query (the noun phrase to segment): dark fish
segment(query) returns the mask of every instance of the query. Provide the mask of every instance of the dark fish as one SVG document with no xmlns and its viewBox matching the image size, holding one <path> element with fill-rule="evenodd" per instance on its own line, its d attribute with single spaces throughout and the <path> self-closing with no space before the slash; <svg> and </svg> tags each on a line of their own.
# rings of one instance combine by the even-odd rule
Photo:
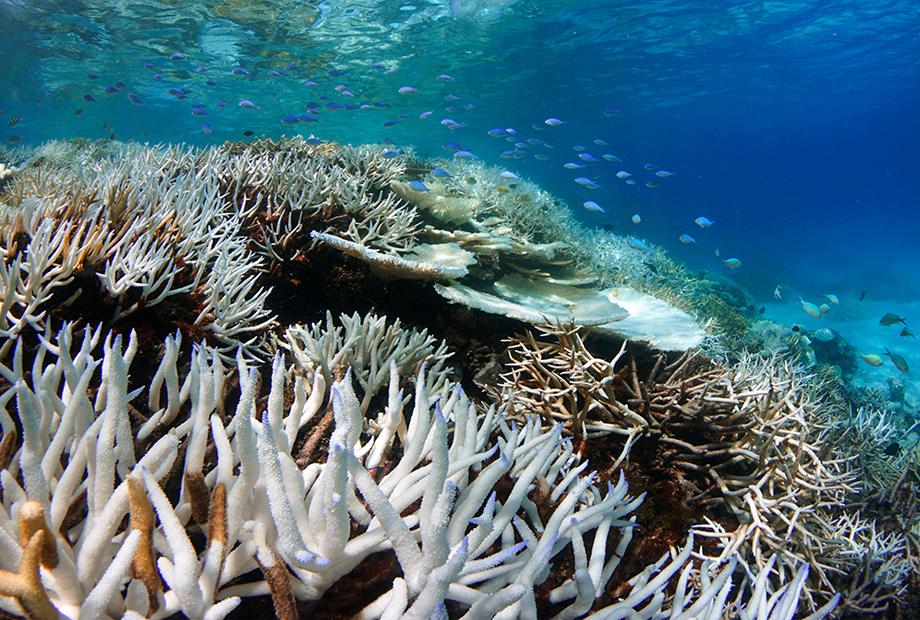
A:
<svg viewBox="0 0 920 620">
<path fill-rule="evenodd" d="M 879 320 L 879 325 L 884 326 L 888 326 L 893 325 L 898 323 L 902 323 L 906 325 L 906 317 L 900 317 L 893 313 L 887 313 Z"/>
<path fill-rule="evenodd" d="M 766 307 L 762 306 L 758 309 L 758 314 L 764 314 L 765 312 L 765 308 Z"/>
<path fill-rule="evenodd" d="M 883 451 L 885 455 L 890 456 L 897 456 L 900 451 L 900 446 L 897 441 L 893 441 Z"/>
<path fill-rule="evenodd" d="M 862 302 L 865 298 L 867 293 L 867 291 L 863 291 L 859 294 L 858 299 L 858 301 Z"/>
<path fill-rule="evenodd" d="M 143 100 L 135 93 L 128 93 L 128 95 L 127 96 L 130 102 L 136 105 L 140 105 L 143 104 Z"/>
<path fill-rule="evenodd" d="M 98 75 L 90 73 L 91 74 L 87 74 L 87 78 L 90 80 L 94 80 L 98 79 Z"/>
<path fill-rule="evenodd" d="M 245 130 L 243 133 L 244 136 L 249 137 L 255 134 L 254 133 L 254 132 L 250 130 Z"/>
<path fill-rule="evenodd" d="M 103 91 L 107 94 L 111 94 L 116 93 L 118 89 L 116 87 L 112 86 L 107 86 Z"/>
<path fill-rule="evenodd" d="M 291 125 L 299 123 L 298 116 L 294 115 L 285 115 L 281 117 L 281 122 L 284 124 Z"/>
<path fill-rule="evenodd" d="M 796 325 L 792 325 L 794 326 L 790 330 L 796 333 L 797 333 L 801 330 L 800 326 Z"/>
<path fill-rule="evenodd" d="M 899 335 L 902 337 L 911 337 L 915 339 L 916 340 L 917 339 L 915 335 L 907 326 L 903 327 Z"/>
<path fill-rule="evenodd" d="M 15 127 L 22 119 L 21 117 L 11 116 L 9 118 L 8 122 L 8 126 L 11 128 Z"/>
<path fill-rule="evenodd" d="M 383 123 L 383 127 L 388 127 L 396 125 L 399 122 L 396 120 L 388 120 Z"/>
<path fill-rule="evenodd" d="M 892 352 L 886 348 L 885 353 L 891 360 L 897 369 L 902 372 L 909 372 L 909 368 L 907 363 L 905 359 L 900 355 Z"/>
<path fill-rule="evenodd" d="M 78 108 L 74 110 L 74 116 L 79 116 L 83 113 L 83 109 L 79 108 Z"/>
<path fill-rule="evenodd" d="M 659 270 L 658 270 L 657 266 L 652 263 L 648 262 L 644 262 L 643 264 L 654 274 L 658 274 Z"/>
<path fill-rule="evenodd" d="M 89 94 L 85 94 L 83 98 L 84 100 L 85 101 L 89 103 L 95 102 L 95 99 Z"/>
<path fill-rule="evenodd" d="M 173 52 L 170 56 L 171 61 L 172 60 L 181 60 L 185 58 L 185 54 L 178 52 Z"/>
<path fill-rule="evenodd" d="M 10 135 L 7 140 L 11 143 L 15 143 L 20 141 L 22 140 L 21 136 L 15 135 Z"/>
<path fill-rule="evenodd" d="M 242 67 L 234 67 L 231 72 L 236 75 L 251 76 L 251 74 L 249 71 Z"/>
<path fill-rule="evenodd" d="M 126 88 L 126 86 L 123 82 L 119 81 L 114 84 L 114 85 L 118 90 L 122 90 L 122 89 Z"/>
</svg>

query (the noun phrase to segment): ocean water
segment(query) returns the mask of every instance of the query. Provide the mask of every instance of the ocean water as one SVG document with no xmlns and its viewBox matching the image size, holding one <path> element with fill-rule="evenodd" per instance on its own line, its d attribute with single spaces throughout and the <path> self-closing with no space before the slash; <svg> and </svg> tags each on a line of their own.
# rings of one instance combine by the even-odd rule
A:
<svg viewBox="0 0 920 620">
<path fill-rule="evenodd" d="M 909 0 L 715 1 L 647 0 L 643 2 L 512 0 L 327 1 L 277 0 L 0 0 L 0 144 L 12 148 L 71 138 L 208 145 L 296 135 L 349 144 L 381 144 L 450 166 L 457 159 L 474 158 L 533 182 L 562 200 L 582 224 L 644 239 L 707 279 L 735 284 L 749 299 L 747 321 L 772 321 L 810 336 L 827 327 L 850 344 L 855 367 L 847 375 L 852 387 L 888 389 L 893 378 L 904 382 L 906 397 L 898 407 L 905 421 L 920 418 L 920 343 L 896 325 L 879 325 L 880 317 L 893 312 L 920 333 L 920 8 Z M 829 304 L 824 316 L 811 317 L 805 304 Z M 910 368 L 899 371 L 885 352 L 901 355 Z M 858 358 L 870 354 L 883 356 L 882 366 L 869 365 Z"/>
</svg>

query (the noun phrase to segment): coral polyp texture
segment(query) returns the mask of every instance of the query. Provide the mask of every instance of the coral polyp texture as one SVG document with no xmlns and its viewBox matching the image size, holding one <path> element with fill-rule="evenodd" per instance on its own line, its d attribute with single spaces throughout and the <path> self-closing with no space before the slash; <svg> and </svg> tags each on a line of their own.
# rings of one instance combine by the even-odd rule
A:
<svg viewBox="0 0 920 620">
<path fill-rule="evenodd" d="M 524 181 L 506 186 L 497 172 L 476 163 L 456 163 L 449 178 L 420 192 L 411 182 L 432 165 L 410 154 L 392 158 L 377 146 L 352 147 L 295 139 L 197 149 L 106 143 L 52 143 L 16 154 L 17 168 L 0 191 L 0 610 L 33 618 L 300 617 L 323 618 L 780 618 L 897 613 L 920 575 L 916 448 L 891 454 L 892 417 L 868 407 L 851 412 L 833 377 L 813 373 L 790 352 L 756 357 L 732 346 L 739 314 L 688 299 L 700 286 L 658 252 L 638 251 L 614 234 L 584 230 L 553 197 Z"/>
</svg>

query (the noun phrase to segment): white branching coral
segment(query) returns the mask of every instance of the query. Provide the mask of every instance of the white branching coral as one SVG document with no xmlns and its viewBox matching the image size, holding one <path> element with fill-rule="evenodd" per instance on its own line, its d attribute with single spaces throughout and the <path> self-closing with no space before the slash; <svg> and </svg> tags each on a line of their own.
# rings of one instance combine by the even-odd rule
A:
<svg viewBox="0 0 920 620">
<path fill-rule="evenodd" d="M 299 398 L 285 411 L 282 398 L 289 370 L 279 356 L 274 360 L 266 413 L 254 419 L 258 389 L 255 371 L 239 358 L 240 396 L 235 415 L 226 421 L 221 417 L 225 371 L 218 351 L 196 346 L 188 376 L 180 382 L 175 354 L 168 352 L 149 397 L 153 402 L 167 386 L 165 405 L 137 433 L 156 440 L 138 460 L 128 403 L 142 390 L 129 391 L 128 368 L 137 351 L 136 339 L 105 336 L 102 358 L 92 357 L 102 332 L 85 332 L 78 352 L 73 350 L 74 335 L 67 324 L 54 340 L 42 340 L 31 381 L 15 380 L 3 398 L 17 400 L 24 441 L 3 473 L 3 520 L 4 570 L 17 570 L 25 506 L 40 505 L 62 560 L 47 570 L 47 596 L 67 616 L 118 610 L 156 618 L 180 612 L 193 618 L 222 616 L 244 596 L 273 593 L 272 577 L 241 582 L 238 578 L 282 561 L 291 573 L 289 588 L 298 599 L 316 598 L 373 552 L 392 548 L 403 570 L 407 605 L 430 610 L 448 598 L 472 608 L 498 591 L 517 616 L 531 617 L 535 586 L 545 579 L 549 560 L 584 533 L 595 530 L 607 536 L 633 527 L 625 518 L 642 500 L 628 497 L 624 479 L 601 492 L 557 429 L 544 433 L 533 421 L 521 427 L 507 425 L 494 409 L 481 415 L 458 387 L 444 381 L 430 393 L 425 368 L 420 370 L 409 416 L 395 359 L 388 366 L 389 401 L 375 424 L 363 415 L 350 370 L 319 397 Z M 292 451 L 306 425 L 329 398 L 335 420 L 326 460 L 299 468 Z M 164 493 L 181 442 L 186 442 L 180 498 L 174 506 Z M 197 553 L 187 534 L 193 520 L 207 525 L 208 547 Z M 544 514 L 532 496 L 534 487 L 545 488 L 551 510 Z M 499 500 L 493 487 L 502 476 L 514 481 L 509 495 Z M 215 466 L 205 469 L 203 451 L 211 441 L 218 451 Z M 386 475 L 374 476 L 367 464 L 371 459 L 385 466 Z M 17 364 L 1 370 L 8 380 L 23 375 Z M 86 504 L 85 519 L 69 513 L 73 503 Z M 188 410 L 168 425 L 162 411 Z M 87 387 L 99 379 L 95 402 L 88 397 Z M 118 587 L 135 567 L 126 592 Z M 4 437 L 15 427 L 5 414 Z M 121 531 L 123 518 L 130 513 L 129 531 Z M 401 603 L 392 596 L 385 601 L 392 610 Z M 21 340 L 13 360 L 23 359 Z M 605 563 L 597 548 L 594 563 Z"/>
</svg>

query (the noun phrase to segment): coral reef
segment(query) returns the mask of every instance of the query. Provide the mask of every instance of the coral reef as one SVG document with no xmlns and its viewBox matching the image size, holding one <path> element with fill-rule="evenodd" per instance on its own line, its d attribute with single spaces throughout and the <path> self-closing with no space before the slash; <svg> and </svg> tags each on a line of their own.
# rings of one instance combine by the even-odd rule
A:
<svg viewBox="0 0 920 620">
<path fill-rule="evenodd" d="M 808 363 L 806 337 L 771 325 L 761 329 L 733 305 L 744 292 L 687 273 L 659 250 L 638 250 L 617 235 L 580 226 L 565 206 L 525 180 L 512 183 L 478 162 L 456 162 L 448 176 L 429 183 L 430 163 L 375 147 L 350 147 L 297 138 L 203 149 L 75 141 L 3 152 L 19 169 L 0 189 L 0 609 L 33 617 L 248 617 L 319 618 L 463 617 L 467 618 L 778 617 L 896 611 L 920 572 L 919 447 L 902 441 L 905 420 L 868 396 L 854 409 L 838 374 Z M 741 354 L 746 343 L 775 342 L 773 355 Z M 424 177 L 429 192 L 408 184 Z"/>
</svg>

